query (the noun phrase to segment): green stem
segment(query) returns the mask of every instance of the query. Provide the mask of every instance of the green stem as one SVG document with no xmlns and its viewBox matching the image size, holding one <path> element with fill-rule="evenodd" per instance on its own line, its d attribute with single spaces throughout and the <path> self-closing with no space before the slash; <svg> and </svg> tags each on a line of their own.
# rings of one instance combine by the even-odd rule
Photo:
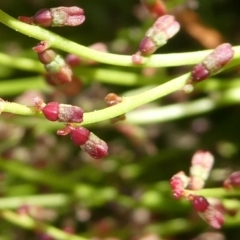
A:
<svg viewBox="0 0 240 240">
<path fill-rule="evenodd" d="M 124 97 L 122 102 L 118 104 L 101 110 L 97 110 L 93 112 L 87 113 L 85 113 L 84 117 L 84 121 L 82 124 L 84 125 L 101 121 L 109 119 L 126 113 L 142 105 L 155 100 L 168 94 L 178 90 L 182 88 L 187 82 L 189 78 L 190 74 L 185 74 L 181 76 L 161 85 L 139 94 L 129 97 Z"/>
<path fill-rule="evenodd" d="M 34 77 L 29 77 L 16 79 L 12 79 L 9 81 L 5 80 L 1 80 L 0 83 L 0 95 L 1 97 L 6 96 L 20 94 L 24 92 L 24 91 L 36 89 L 39 90 L 44 90 L 50 89 L 44 82 L 42 77 L 38 76 Z M 14 88 L 13 86 L 14 84 Z"/>
<path fill-rule="evenodd" d="M 222 188 L 205 188 L 207 189 L 203 189 L 196 191 L 194 191 L 194 194 L 206 196 L 204 197 L 212 197 L 221 198 L 233 196 L 240 196 L 240 191 L 236 189 L 229 190 Z"/>
<path fill-rule="evenodd" d="M 240 88 L 232 88 L 234 89 L 229 89 L 223 92 L 219 92 L 217 98 L 208 97 L 193 101 L 189 102 L 180 103 L 174 104 L 167 106 L 159 107 L 144 109 L 136 110 L 127 114 L 126 122 L 137 124 L 149 124 L 169 121 L 179 119 L 181 118 L 205 113 L 220 107 L 235 104 L 240 102 Z"/>
<path fill-rule="evenodd" d="M 82 57 L 97 61 L 98 62 L 114 65 L 127 66 L 131 67 L 137 65 L 132 63 L 132 57 L 130 56 L 100 52 L 86 47 L 69 40 L 49 31 L 37 26 L 30 25 L 19 21 L 0 10 L 0 21 L 7 26 L 30 37 L 40 40 L 47 40 L 52 47 L 60 49 L 69 53 L 72 53 Z M 139 67 L 159 67 L 189 65 L 201 62 L 201 60 L 212 50 L 208 50 L 204 51 L 201 51 L 185 53 L 161 54 L 152 55 L 152 56 L 143 58 L 143 64 Z M 235 52 L 235 58 L 240 58 L 240 46 L 234 48 Z"/>
<path fill-rule="evenodd" d="M 5 209 L 16 209 L 22 206 L 22 205 L 29 204 L 44 207 L 63 207 L 69 205 L 71 199 L 70 198 L 67 194 L 62 194 L 58 193 L 60 194 L 48 194 L 31 196 L 27 196 L 9 197 L 1 198 L 0 201 L 0 209 L 4 210 Z"/>
<path fill-rule="evenodd" d="M 120 103 L 114 106 L 84 114 L 84 120 L 83 125 L 98 122 L 112 118 L 128 112 L 135 108 L 152 101 L 180 89 L 185 85 L 189 78 L 190 74 L 185 74 L 175 79 L 156 87 L 142 93 L 138 94 L 134 96 L 128 97 L 123 98 L 123 102 Z M 32 116 L 30 115 L 40 115 L 40 114 L 35 107 L 28 107 L 20 104 L 8 102 L 0 102 L 0 108 L 2 112 L 6 112 L 15 114 Z"/>
<path fill-rule="evenodd" d="M 19 57 L 13 56 L 7 55 L 9 54 L 0 53 L 0 63 L 5 66 L 8 66 L 12 68 L 15 68 L 27 71 L 33 71 L 41 73 L 44 71 L 43 65 L 39 62 L 31 59 Z"/>
<path fill-rule="evenodd" d="M 14 224 L 23 228 L 34 230 L 38 230 L 39 232 L 39 229 L 44 233 L 56 239 L 61 240 L 85 240 L 87 239 L 80 236 L 69 234 L 56 228 L 41 222 L 39 222 L 26 215 L 20 215 L 15 213 L 11 211 L 6 210 L 0 212 L 2 218 L 13 224 Z"/>
</svg>

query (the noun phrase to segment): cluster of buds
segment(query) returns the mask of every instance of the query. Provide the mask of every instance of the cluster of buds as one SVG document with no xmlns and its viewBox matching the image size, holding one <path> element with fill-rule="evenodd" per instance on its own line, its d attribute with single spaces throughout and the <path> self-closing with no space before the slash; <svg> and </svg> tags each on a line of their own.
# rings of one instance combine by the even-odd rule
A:
<svg viewBox="0 0 240 240">
<path fill-rule="evenodd" d="M 69 125 L 67 125 L 64 129 L 58 130 L 57 134 L 60 135 L 64 136 L 68 134 L 69 134 L 74 144 L 81 147 L 82 150 L 86 152 L 92 157 L 96 159 L 100 159 L 108 155 L 108 147 L 106 143 L 94 134 L 87 129 L 81 126 L 77 126 L 77 127 Z"/>
<path fill-rule="evenodd" d="M 165 14 L 166 14 L 167 10 L 165 3 L 161 0 L 141 0 L 142 4 L 146 7 L 148 11 L 154 19 L 155 18 L 159 17 L 161 16 Z"/>
<path fill-rule="evenodd" d="M 42 112 L 46 119 L 47 119 L 51 121 L 55 121 L 71 123 L 81 123 L 83 120 L 83 112 L 82 108 L 79 107 L 66 104 L 61 104 L 57 102 L 50 102 L 46 104 L 45 104 L 41 98 L 35 97 L 34 100 L 37 109 Z"/>
<path fill-rule="evenodd" d="M 206 79 L 213 74 L 214 74 L 224 67 L 224 66 L 232 60 L 234 53 L 234 51 L 229 43 L 224 43 L 215 48 L 213 52 L 206 56 L 202 62 L 196 65 L 193 69 L 191 73 L 190 84 L 194 83 L 199 82 Z"/>
<path fill-rule="evenodd" d="M 160 17 L 154 22 L 154 23 L 151 28 L 149 28 L 145 35 L 145 37 L 140 41 L 138 52 L 132 56 L 132 61 L 137 64 L 141 63 L 141 58 L 137 56 L 147 56 L 152 54 L 160 47 L 166 44 L 168 39 L 172 38 L 175 34 L 179 31 L 180 27 L 179 23 L 175 20 L 174 16 L 170 15 L 165 15 Z"/>
<path fill-rule="evenodd" d="M 193 207 L 197 212 L 201 218 L 214 228 L 219 229 L 221 228 L 224 223 L 224 217 L 222 213 L 217 207 L 218 206 L 211 205 L 207 199 L 205 197 L 196 195 L 189 195 L 188 199 L 192 204 Z"/>
<path fill-rule="evenodd" d="M 112 106 L 113 106 L 121 102 L 122 102 L 123 98 L 122 100 L 122 97 L 119 96 L 114 93 L 109 93 L 104 99 L 107 104 L 109 107 Z M 111 122 L 114 123 L 118 121 L 125 120 L 126 118 L 124 114 L 119 116 L 118 116 L 111 119 Z"/>
<path fill-rule="evenodd" d="M 73 74 L 72 70 L 62 57 L 56 53 L 53 49 L 48 48 L 48 44 L 46 41 L 42 41 L 35 47 L 33 49 L 38 55 L 38 57 L 41 63 L 43 63 L 46 70 L 48 74 L 46 77 L 47 78 L 47 82 L 51 84 L 52 85 L 59 85 L 71 82 L 72 80 Z"/>
<path fill-rule="evenodd" d="M 171 178 L 170 183 L 174 198 L 177 199 L 183 198 L 192 203 L 193 207 L 202 218 L 205 221 L 211 226 L 217 229 L 221 228 L 224 222 L 224 218 L 222 212 L 216 207 L 208 201 L 205 197 L 194 194 L 194 190 L 198 190 L 202 189 L 208 177 L 213 165 L 214 159 L 211 153 L 206 151 L 197 151 L 192 158 L 192 163 L 190 169 L 190 176 L 188 177 L 184 172 L 180 172 L 176 174 Z"/>
<path fill-rule="evenodd" d="M 71 6 L 73 7 L 65 7 L 49 8 L 45 8 L 38 11 L 33 17 L 19 16 L 18 18 L 19 20 L 28 24 L 34 24 L 45 27 L 55 27 L 72 26 L 76 26 L 80 25 L 84 22 L 85 18 L 84 14 L 84 10 L 76 6 Z"/>
</svg>

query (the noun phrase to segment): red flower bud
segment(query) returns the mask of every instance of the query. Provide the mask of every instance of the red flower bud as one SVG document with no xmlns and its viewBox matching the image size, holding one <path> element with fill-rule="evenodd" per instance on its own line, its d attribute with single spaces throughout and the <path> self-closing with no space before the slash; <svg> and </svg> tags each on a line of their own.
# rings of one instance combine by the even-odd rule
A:
<svg viewBox="0 0 240 240">
<path fill-rule="evenodd" d="M 209 207 L 209 203 L 205 197 L 201 196 L 194 195 L 193 197 L 192 195 L 193 199 L 191 201 L 194 209 L 199 212 L 203 212 L 207 210 L 206 209 Z"/>
<path fill-rule="evenodd" d="M 38 109 L 41 110 L 46 118 L 51 121 L 68 122 L 81 123 L 83 120 L 83 111 L 80 107 L 64 104 L 60 104 L 57 102 L 51 102 L 45 105 L 46 106 L 41 106 L 41 101 L 36 98 L 35 97 L 35 102 Z"/>
<path fill-rule="evenodd" d="M 210 76 L 210 73 L 203 64 L 199 64 L 197 65 L 196 65 L 192 71 L 192 77 L 193 77 L 195 82 L 199 82 L 206 79 Z"/>
<path fill-rule="evenodd" d="M 29 24 L 33 24 L 33 23 L 44 27 L 48 27 L 50 26 L 54 27 L 71 26 L 76 26 L 81 24 L 84 22 L 85 18 L 83 9 L 82 9 L 78 7 L 74 6 L 72 7 L 66 7 L 48 8 L 42 9 L 37 12 L 33 17 L 29 17 L 21 16 L 18 18 L 19 20 Z"/>
<path fill-rule="evenodd" d="M 203 63 L 198 64 L 193 68 L 190 81 L 191 83 L 196 82 L 198 82 L 204 80 L 210 76 L 210 75 L 215 73 L 217 72 L 228 63 L 232 60 L 234 53 L 234 52 L 231 45 L 227 43 L 224 43 L 215 48 L 213 52 L 206 56 L 202 62 Z"/>
<path fill-rule="evenodd" d="M 106 143 L 91 132 L 88 139 L 85 144 L 80 146 L 80 147 L 92 157 L 96 159 L 99 159 L 104 157 L 108 155 L 108 147 Z"/>
<path fill-rule="evenodd" d="M 88 139 L 89 139 L 90 131 L 87 129 L 81 126 L 79 127 L 70 127 L 71 131 L 70 132 L 70 136 L 72 140 L 75 144 L 79 146 L 85 144 Z"/>
<path fill-rule="evenodd" d="M 224 181 L 223 186 L 228 189 L 233 188 L 239 188 L 240 186 L 240 171 L 235 171 L 237 172 L 234 172 Z"/>
<path fill-rule="evenodd" d="M 175 20 L 174 16 L 169 15 L 165 15 L 163 16 L 158 18 L 151 28 L 147 31 L 145 36 L 140 43 L 139 47 L 139 51 L 144 55 L 149 55 L 156 51 L 157 49 L 165 44 L 166 44 L 167 40 L 171 38 L 179 31 L 180 27 L 179 23 Z"/>
</svg>

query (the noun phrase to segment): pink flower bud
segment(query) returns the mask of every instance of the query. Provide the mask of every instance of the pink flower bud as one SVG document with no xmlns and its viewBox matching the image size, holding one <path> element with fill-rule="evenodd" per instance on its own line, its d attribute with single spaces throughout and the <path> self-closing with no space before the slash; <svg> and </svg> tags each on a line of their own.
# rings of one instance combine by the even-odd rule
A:
<svg viewBox="0 0 240 240">
<path fill-rule="evenodd" d="M 149 55 L 153 53 L 160 47 L 166 44 L 167 40 L 171 38 L 179 31 L 180 27 L 179 23 L 175 20 L 174 16 L 169 15 L 165 15 L 163 16 L 158 18 L 151 28 L 146 32 L 145 36 L 140 43 L 139 47 L 139 51 L 144 55 Z"/>
<path fill-rule="evenodd" d="M 234 53 L 234 52 L 231 45 L 229 43 L 226 43 L 219 45 L 215 50 L 204 59 L 202 63 L 211 73 L 212 74 L 218 71 L 224 66 L 232 60 Z"/>
<path fill-rule="evenodd" d="M 29 24 L 33 24 L 33 23 L 44 27 L 48 27 L 50 26 L 54 27 L 71 26 L 76 26 L 81 24 L 84 22 L 85 18 L 83 9 L 82 9 L 78 7 L 74 6 L 72 7 L 66 7 L 48 8 L 42 9 L 37 12 L 33 17 L 29 17 L 21 16 L 18 18 L 19 20 Z"/>
<path fill-rule="evenodd" d="M 108 155 L 108 147 L 106 143 L 91 132 L 88 139 L 85 144 L 80 146 L 80 147 L 92 157 L 96 159 L 99 159 L 104 157 Z"/>
<path fill-rule="evenodd" d="M 63 58 L 59 55 L 52 49 L 46 49 L 46 50 L 39 52 L 38 52 L 38 56 L 39 60 L 43 63 L 46 70 L 48 74 L 48 82 L 49 82 L 53 85 L 59 85 L 73 81 L 72 80 L 73 74 L 72 70 L 67 64 Z M 35 47 L 34 50 L 38 51 L 39 50 L 39 49 Z"/>
<path fill-rule="evenodd" d="M 228 189 L 235 188 L 239 188 L 240 186 L 240 171 L 235 171 L 237 172 L 234 172 L 224 181 L 223 186 Z"/>
<path fill-rule="evenodd" d="M 224 43 L 215 48 L 213 52 L 206 56 L 202 62 L 203 63 L 198 64 L 193 68 L 190 81 L 191 83 L 196 82 L 198 82 L 204 80 L 210 76 L 212 74 L 216 73 L 228 63 L 232 60 L 234 53 L 232 46 L 228 43 Z"/>
<path fill-rule="evenodd" d="M 56 102 L 51 102 L 42 107 L 41 110 L 46 118 L 51 121 L 68 122 L 81 123 L 83 120 L 83 111 L 80 107 L 64 104 L 60 104 Z"/>
<path fill-rule="evenodd" d="M 170 181 L 170 185 L 172 189 L 173 195 L 173 196 L 175 199 L 179 199 L 184 196 L 184 188 L 188 185 L 189 179 L 189 178 L 185 173 L 181 171 L 173 176 Z"/>
<path fill-rule="evenodd" d="M 206 221 L 208 224 L 214 228 L 219 229 L 221 228 L 225 221 L 223 214 L 215 208 L 213 206 L 209 205 L 206 210 L 202 212 L 198 212 L 198 213 L 204 221 Z"/>
<path fill-rule="evenodd" d="M 79 146 L 85 144 L 88 139 L 89 139 L 90 131 L 87 129 L 81 126 L 79 127 L 70 127 L 71 131 L 70 132 L 70 136 L 72 140 L 75 144 Z"/>
<path fill-rule="evenodd" d="M 192 165 L 190 169 L 190 174 L 191 178 L 190 179 L 189 185 L 188 187 L 193 190 L 198 190 L 202 188 L 204 186 L 205 182 L 207 179 L 212 168 L 214 162 L 214 158 L 212 154 L 210 152 L 204 151 L 198 151 L 193 155 L 192 160 Z"/>
</svg>

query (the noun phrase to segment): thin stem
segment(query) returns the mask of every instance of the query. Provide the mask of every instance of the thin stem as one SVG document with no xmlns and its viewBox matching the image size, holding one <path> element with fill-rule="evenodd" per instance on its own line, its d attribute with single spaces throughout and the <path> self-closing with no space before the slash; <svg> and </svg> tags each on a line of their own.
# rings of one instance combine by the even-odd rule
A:
<svg viewBox="0 0 240 240">
<path fill-rule="evenodd" d="M 0 209 L 16 209 L 23 205 L 28 204 L 44 207 L 62 207 L 68 205 L 71 201 L 70 197 L 66 194 L 62 194 L 58 193 L 60 194 L 46 194 L 42 195 L 24 196 L 0 198 Z"/>
<path fill-rule="evenodd" d="M 189 78 L 189 74 L 185 74 L 175 79 L 161 85 L 139 94 L 129 97 L 125 97 L 122 102 L 114 106 L 88 113 L 84 113 L 84 122 L 81 124 L 88 124 L 98 122 L 112 118 L 128 112 L 129 111 L 142 105 L 157 99 L 170 93 L 180 89 L 184 86 Z M 35 107 L 29 107 L 19 104 L 10 102 L 6 102 L 2 101 L 4 102 L 0 102 L 0 106 L 1 112 L 6 112 L 15 114 L 26 115 L 30 116 L 33 115 L 41 115 L 36 109 Z"/>
<path fill-rule="evenodd" d="M 13 56 L 7 55 L 9 54 L 0 53 L 0 63 L 3 65 L 13 68 L 21 69 L 27 71 L 33 71 L 42 73 L 44 69 L 42 64 L 39 62 L 31 59 L 19 57 Z"/>
<path fill-rule="evenodd" d="M 181 76 L 161 85 L 139 94 L 129 97 L 124 97 L 122 102 L 116 105 L 100 110 L 88 113 L 85 113 L 84 118 L 84 122 L 81 124 L 85 124 L 84 125 L 109 119 L 126 113 L 142 105 L 155 100 L 168 94 L 178 90 L 182 88 L 187 82 L 189 78 L 190 74 L 185 74 Z"/>
<path fill-rule="evenodd" d="M 38 76 L 34 77 L 30 77 L 15 79 L 11 79 L 10 81 L 6 80 L 1 80 L 0 85 L 0 93 L 1 97 L 18 94 L 22 93 L 25 91 L 34 89 L 41 90 L 45 90 L 49 89 L 49 85 L 48 87 L 47 84 L 45 84 L 42 77 Z M 13 86 L 14 83 L 14 88 Z"/>
<path fill-rule="evenodd" d="M 44 233 L 56 239 L 61 240 L 85 240 L 87 239 L 82 237 L 70 234 L 51 226 L 41 222 L 41 223 L 26 215 L 20 215 L 15 213 L 11 211 L 5 210 L 6 211 L 1 211 L 1 217 L 6 220 L 13 224 L 14 224 L 23 228 L 34 230 L 38 230 L 39 232 L 39 229 Z"/>
<path fill-rule="evenodd" d="M 132 57 L 130 56 L 100 52 L 86 47 L 69 40 L 49 31 L 37 26 L 30 25 L 19 21 L 0 10 L 0 21 L 7 26 L 30 37 L 40 40 L 47 40 L 51 46 L 76 55 L 103 63 L 114 65 L 127 66 L 131 67 L 137 65 L 132 63 Z M 201 51 L 185 53 L 159 54 L 153 55 L 147 58 L 145 56 L 143 59 L 143 64 L 139 67 L 159 67 L 189 65 L 198 63 L 212 50 L 208 50 L 204 51 Z M 240 58 L 240 46 L 234 48 L 235 52 L 235 58 Z"/>
<path fill-rule="evenodd" d="M 189 102 L 179 103 L 166 106 L 152 108 L 137 110 L 131 112 L 127 114 L 126 122 L 137 124 L 149 124 L 169 121 L 179 119 L 185 117 L 206 113 L 223 106 L 235 104 L 240 102 L 240 88 L 232 88 L 234 89 L 229 89 L 223 92 L 219 92 L 217 98 L 208 97 L 193 101 Z"/>
</svg>

